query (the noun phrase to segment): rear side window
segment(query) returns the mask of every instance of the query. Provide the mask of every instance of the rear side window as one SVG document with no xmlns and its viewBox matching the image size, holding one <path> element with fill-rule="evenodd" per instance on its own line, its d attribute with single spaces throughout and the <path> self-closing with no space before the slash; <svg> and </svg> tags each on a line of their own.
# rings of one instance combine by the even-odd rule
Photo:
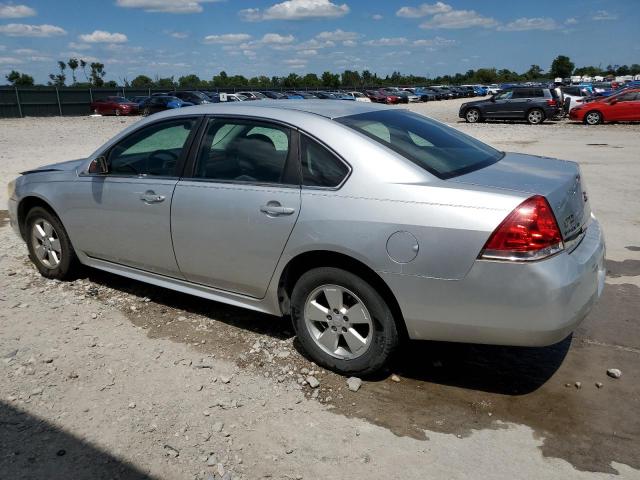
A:
<svg viewBox="0 0 640 480">
<path fill-rule="evenodd" d="M 306 136 L 301 135 L 301 159 L 302 183 L 304 186 L 325 187 L 337 187 L 349 173 L 348 167 L 327 149 Z"/>
<path fill-rule="evenodd" d="M 226 120 L 210 120 L 200 150 L 195 175 L 196 177 L 214 180 L 225 181 L 259 183 L 283 183 L 285 168 L 289 152 L 290 132 L 287 128 L 266 123 L 232 119 Z"/>
<path fill-rule="evenodd" d="M 485 167 L 498 161 L 503 157 L 503 153 L 485 144 L 454 129 L 412 112 L 402 111 L 384 110 L 337 118 L 336 121 L 353 129 L 403 156 L 412 162 L 440 178 L 447 179 Z"/>
</svg>

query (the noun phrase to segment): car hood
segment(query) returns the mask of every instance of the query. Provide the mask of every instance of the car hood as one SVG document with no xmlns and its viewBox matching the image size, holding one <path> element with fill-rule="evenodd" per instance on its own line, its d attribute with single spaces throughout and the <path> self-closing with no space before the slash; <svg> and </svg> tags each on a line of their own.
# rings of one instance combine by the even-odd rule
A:
<svg viewBox="0 0 640 480">
<path fill-rule="evenodd" d="M 22 175 L 33 173 L 50 172 L 75 171 L 87 160 L 85 158 L 73 160 L 45 165 L 37 168 L 21 172 Z"/>
<path fill-rule="evenodd" d="M 468 102 L 461 104 L 461 108 L 463 108 L 479 105 L 490 103 L 492 102 L 488 99 L 482 99 L 480 100 L 479 100 Z"/>
<path fill-rule="evenodd" d="M 544 157 L 514 153 L 506 153 L 501 160 L 489 166 L 449 180 L 458 183 L 509 190 L 532 195 L 541 195 L 546 197 L 555 215 L 561 230 L 565 239 L 572 236 L 584 226 L 589 220 L 591 212 L 579 167 L 575 162 L 560 160 Z"/>
</svg>

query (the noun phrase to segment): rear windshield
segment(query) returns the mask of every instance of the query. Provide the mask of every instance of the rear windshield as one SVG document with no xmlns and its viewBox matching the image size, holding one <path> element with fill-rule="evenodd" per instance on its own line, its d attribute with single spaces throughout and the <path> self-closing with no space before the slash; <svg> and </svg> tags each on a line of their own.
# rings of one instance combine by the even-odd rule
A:
<svg viewBox="0 0 640 480">
<path fill-rule="evenodd" d="M 387 147 L 440 178 L 447 179 L 483 168 L 500 160 L 505 154 L 475 139 L 428 118 L 408 111 L 391 111 L 385 110 L 337 118 L 336 121 L 365 135 Z"/>
</svg>

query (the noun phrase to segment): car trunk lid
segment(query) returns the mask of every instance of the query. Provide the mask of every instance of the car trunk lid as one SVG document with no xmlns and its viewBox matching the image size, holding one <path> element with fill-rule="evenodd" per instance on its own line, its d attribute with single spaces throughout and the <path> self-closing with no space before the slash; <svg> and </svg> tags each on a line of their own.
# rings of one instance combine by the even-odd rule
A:
<svg viewBox="0 0 640 480">
<path fill-rule="evenodd" d="M 453 182 L 510 190 L 533 195 L 537 194 L 545 196 L 553 211 L 565 241 L 569 241 L 577 237 L 583 232 L 590 217 L 591 212 L 587 196 L 584 187 L 579 166 L 574 162 L 558 160 L 549 158 L 515 153 L 506 153 L 503 159 L 487 167 L 449 180 Z"/>
</svg>

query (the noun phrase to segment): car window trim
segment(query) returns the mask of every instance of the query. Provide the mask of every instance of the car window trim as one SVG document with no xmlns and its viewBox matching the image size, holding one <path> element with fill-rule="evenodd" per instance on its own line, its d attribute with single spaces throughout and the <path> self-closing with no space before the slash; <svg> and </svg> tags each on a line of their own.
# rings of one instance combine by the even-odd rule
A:
<svg viewBox="0 0 640 480">
<path fill-rule="evenodd" d="M 108 160 L 111 152 L 118 144 L 135 134 L 148 127 L 179 120 L 195 119 L 196 122 L 187 139 L 176 164 L 175 175 L 169 176 L 146 175 L 146 174 L 137 175 L 93 173 L 86 171 L 80 175 L 84 176 L 111 178 L 144 179 L 160 179 L 175 180 L 179 179 L 192 148 L 194 138 L 196 133 L 201 127 L 203 119 L 203 115 L 186 115 L 166 118 L 155 122 L 150 122 L 142 125 L 98 154 L 94 156 L 97 157 L 103 156 Z"/>
<path fill-rule="evenodd" d="M 277 120 L 245 115 L 213 114 L 203 116 L 202 122 L 200 131 L 197 140 L 192 147 L 188 160 L 180 180 L 184 181 L 208 183 L 233 184 L 251 186 L 259 186 L 300 189 L 301 185 L 301 178 L 299 168 L 299 148 L 298 129 L 293 125 Z M 290 131 L 289 140 L 289 147 L 283 170 L 283 180 L 291 179 L 294 183 L 247 181 L 217 179 L 196 177 L 197 165 L 199 153 L 211 121 L 228 120 L 242 122 L 253 122 L 265 124 L 270 124 L 285 128 Z"/>
</svg>

